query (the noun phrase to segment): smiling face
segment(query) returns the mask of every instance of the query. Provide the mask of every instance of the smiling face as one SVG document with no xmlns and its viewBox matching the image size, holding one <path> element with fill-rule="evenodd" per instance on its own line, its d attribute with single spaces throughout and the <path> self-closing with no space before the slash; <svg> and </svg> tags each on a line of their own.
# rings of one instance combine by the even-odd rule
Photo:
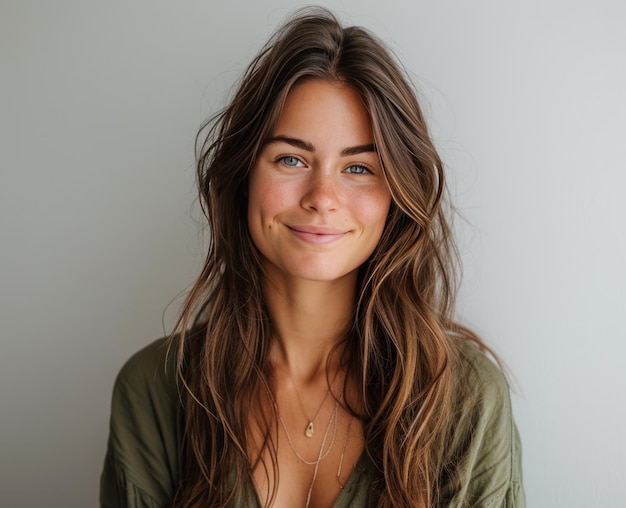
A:
<svg viewBox="0 0 626 508">
<path fill-rule="evenodd" d="M 265 259 L 265 268 L 270 276 L 321 281 L 333 281 L 345 278 L 356 278 L 357 269 L 372 253 L 381 236 L 390 205 L 390 195 L 374 145 L 370 118 L 357 92 L 348 86 L 323 80 L 310 80 L 297 85 L 290 91 L 283 110 L 270 138 L 261 151 L 251 174 L 249 184 L 248 225 L 254 243 Z"/>
</svg>

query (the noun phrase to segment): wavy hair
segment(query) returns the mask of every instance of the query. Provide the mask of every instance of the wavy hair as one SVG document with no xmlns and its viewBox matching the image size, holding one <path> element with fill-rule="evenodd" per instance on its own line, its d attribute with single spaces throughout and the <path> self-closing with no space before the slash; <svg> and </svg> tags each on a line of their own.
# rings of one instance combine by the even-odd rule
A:
<svg viewBox="0 0 626 508">
<path fill-rule="evenodd" d="M 200 199 L 211 233 L 207 257 L 200 275 L 187 296 L 171 344 L 177 352 L 184 425 L 179 487 L 175 501 L 176 507 L 227 506 L 252 493 L 252 471 L 261 461 L 261 451 L 269 451 L 275 479 L 279 476 L 270 432 L 276 415 L 265 415 L 260 427 L 267 430 L 258 458 L 250 464 L 249 420 L 254 396 L 268 389 L 267 377 L 271 324 L 263 298 L 263 273 L 259 254 L 250 237 L 247 222 L 248 179 L 256 159 L 280 115 L 287 96 L 294 85 L 308 79 L 323 79 L 348 85 L 360 94 L 372 120 L 373 135 L 392 200 L 387 223 L 376 250 L 361 268 L 353 323 L 347 346 L 350 356 L 348 377 L 356 380 L 362 401 L 358 415 L 364 426 L 365 450 L 374 466 L 377 507 L 427 507 L 438 504 L 442 480 L 455 483 L 455 463 L 446 454 L 461 386 L 456 376 L 457 338 L 471 339 L 483 346 L 478 338 L 453 320 L 456 260 L 448 219 L 443 166 L 432 141 L 410 80 L 385 46 L 362 27 L 344 27 L 325 9 L 300 11 L 279 29 L 248 67 L 229 105 L 201 128 L 197 140 L 197 175 Z"/>
</svg>

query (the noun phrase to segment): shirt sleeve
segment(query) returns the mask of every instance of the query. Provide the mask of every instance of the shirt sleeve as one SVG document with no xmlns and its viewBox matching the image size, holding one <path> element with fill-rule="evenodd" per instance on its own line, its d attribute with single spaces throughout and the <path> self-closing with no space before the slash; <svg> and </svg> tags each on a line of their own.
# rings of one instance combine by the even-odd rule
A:
<svg viewBox="0 0 626 508">
<path fill-rule="evenodd" d="M 464 346 L 465 375 L 464 379 L 466 400 L 463 401 L 451 450 L 457 459 L 459 476 L 453 492 L 449 492 L 446 497 L 451 501 L 444 506 L 456 507 L 489 508 L 525 508 L 525 498 L 522 481 L 521 454 L 521 446 L 519 434 L 513 419 L 508 383 L 500 369 L 472 344 Z"/>
<path fill-rule="evenodd" d="M 166 504 L 154 498 L 138 486 L 133 483 L 126 475 L 126 468 L 118 462 L 113 452 L 108 449 L 101 478 L 100 499 L 100 506 L 103 508 L 160 508 L 166 506 Z"/>
<path fill-rule="evenodd" d="M 170 506 L 177 485 L 179 444 L 178 399 L 173 365 L 167 365 L 163 339 L 151 344 L 130 358 L 122 368 L 115 381 L 111 405 L 110 429 L 106 455 L 100 483 L 100 507 L 105 508 L 152 508 Z"/>
</svg>

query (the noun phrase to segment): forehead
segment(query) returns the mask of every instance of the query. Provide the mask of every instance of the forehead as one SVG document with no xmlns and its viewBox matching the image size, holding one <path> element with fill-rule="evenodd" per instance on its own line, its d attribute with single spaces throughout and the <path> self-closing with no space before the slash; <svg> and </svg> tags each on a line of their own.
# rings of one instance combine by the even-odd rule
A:
<svg viewBox="0 0 626 508">
<path fill-rule="evenodd" d="M 281 113 L 273 129 L 272 136 L 284 135 L 298 138 L 313 142 L 313 138 L 333 144 L 341 143 L 344 147 L 359 144 L 373 143 L 372 126 L 370 116 L 361 97 L 357 91 L 344 83 L 316 79 L 305 81 L 294 86 L 288 94 Z"/>
</svg>

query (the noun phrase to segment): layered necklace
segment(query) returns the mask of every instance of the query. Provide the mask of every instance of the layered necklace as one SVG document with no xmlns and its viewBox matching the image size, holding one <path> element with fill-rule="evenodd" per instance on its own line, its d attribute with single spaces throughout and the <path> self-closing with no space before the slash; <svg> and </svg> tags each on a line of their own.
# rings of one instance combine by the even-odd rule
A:
<svg viewBox="0 0 626 508">
<path fill-rule="evenodd" d="M 337 430 L 338 410 L 339 402 L 336 402 L 335 406 L 327 425 L 322 441 L 317 459 L 312 461 L 305 459 L 297 450 L 294 445 L 284 420 L 277 410 L 277 414 L 286 436 L 291 449 L 299 460 L 308 465 L 314 465 L 317 467 L 322 460 L 327 457 L 330 452 L 331 451 L 336 439 Z M 324 450 L 331 426 L 334 427 L 331 440 L 325 452 Z"/>
<path fill-rule="evenodd" d="M 303 457 L 298 451 L 295 446 L 286 424 L 279 411 L 277 403 L 273 400 L 276 413 L 284 432 L 290 447 L 295 456 L 305 464 L 314 466 L 314 470 L 312 480 L 308 490 L 305 508 L 309 508 L 313 487 L 318 474 L 320 464 L 330 453 L 335 443 L 338 429 L 338 420 L 339 400 L 337 400 L 333 410 L 326 426 L 317 457 L 315 460 L 309 460 Z M 314 421 L 319 414 L 331 390 L 328 389 L 322 402 L 318 408 L 313 418 L 309 419 L 306 414 L 301 398 L 294 384 L 294 388 L 302 411 L 305 417 L 308 421 L 304 433 L 307 438 L 313 438 L 315 431 Z M 342 490 L 345 484 L 341 476 L 344 458 L 353 418 L 354 417 L 350 416 L 342 449 L 337 472 L 336 478 Z M 329 435 L 331 434 L 332 427 L 332 436 L 328 442 Z"/>
</svg>

